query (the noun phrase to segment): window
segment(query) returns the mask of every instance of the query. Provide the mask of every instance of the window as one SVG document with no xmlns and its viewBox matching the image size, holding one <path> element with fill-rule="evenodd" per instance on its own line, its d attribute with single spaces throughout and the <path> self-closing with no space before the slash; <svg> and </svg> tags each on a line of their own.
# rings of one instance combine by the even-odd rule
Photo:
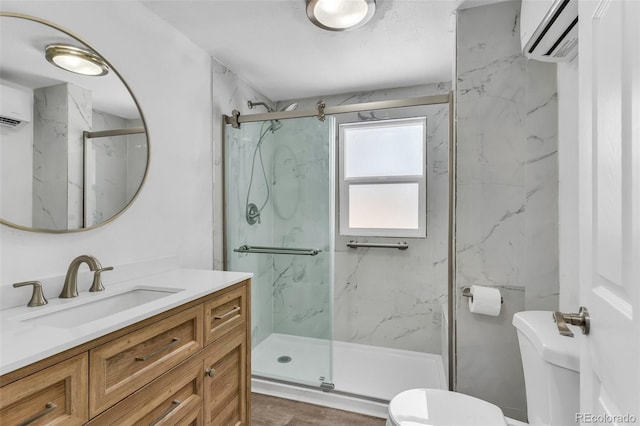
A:
<svg viewBox="0 0 640 426">
<path fill-rule="evenodd" d="M 340 232 L 341 235 L 426 238 L 426 117 L 387 120 L 353 123 L 344 123 L 339 125 Z"/>
</svg>

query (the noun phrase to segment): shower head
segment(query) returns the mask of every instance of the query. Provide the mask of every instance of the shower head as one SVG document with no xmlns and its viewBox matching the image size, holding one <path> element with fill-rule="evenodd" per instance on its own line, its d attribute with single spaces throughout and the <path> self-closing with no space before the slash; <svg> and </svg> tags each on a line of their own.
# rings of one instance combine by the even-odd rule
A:
<svg viewBox="0 0 640 426">
<path fill-rule="evenodd" d="M 256 102 L 248 101 L 247 104 L 250 110 L 251 109 L 252 109 L 256 106 L 260 106 L 258 105 L 264 106 L 267 110 L 269 112 L 275 112 L 275 109 L 271 107 L 264 102 Z M 297 103 L 292 103 L 280 109 L 279 111 L 286 111 L 288 112 L 297 109 L 298 105 Z"/>
<path fill-rule="evenodd" d="M 264 102 L 253 102 L 249 100 L 247 103 L 249 109 L 253 109 L 254 107 L 259 105 L 264 106 L 267 110 L 269 112 L 274 112 L 274 109 L 272 108 Z"/>
</svg>

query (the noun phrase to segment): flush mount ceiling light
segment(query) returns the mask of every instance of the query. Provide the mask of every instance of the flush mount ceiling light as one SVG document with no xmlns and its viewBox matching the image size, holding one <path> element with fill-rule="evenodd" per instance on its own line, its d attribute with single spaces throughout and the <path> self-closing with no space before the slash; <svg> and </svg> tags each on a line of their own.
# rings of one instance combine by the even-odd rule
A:
<svg viewBox="0 0 640 426">
<path fill-rule="evenodd" d="M 341 31 L 353 29 L 363 25 L 371 19 L 375 12 L 375 0 L 307 0 L 307 16 L 315 25 L 326 30 L 335 31 Z"/>
<path fill-rule="evenodd" d="M 88 50 L 69 45 L 61 44 L 52 44 L 45 47 L 45 57 L 50 63 L 64 70 L 79 74 L 90 76 L 101 76 L 105 75 L 109 72 L 109 68 L 103 59 L 98 55 Z"/>
</svg>

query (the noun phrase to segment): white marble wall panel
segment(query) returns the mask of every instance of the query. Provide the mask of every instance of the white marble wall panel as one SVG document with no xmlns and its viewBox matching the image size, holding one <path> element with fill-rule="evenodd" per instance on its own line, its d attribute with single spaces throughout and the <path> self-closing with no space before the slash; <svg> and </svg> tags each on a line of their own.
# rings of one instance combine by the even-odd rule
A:
<svg viewBox="0 0 640 426">
<path fill-rule="evenodd" d="M 113 136 L 109 137 L 93 138 L 87 140 L 87 157 L 92 167 L 88 167 L 87 190 L 87 226 L 98 224 L 110 218 L 119 212 L 128 203 L 127 192 L 127 167 L 128 145 L 127 136 Z M 93 130 L 98 131 L 112 129 L 121 129 L 127 127 L 127 119 L 99 111 L 94 111 L 93 118 Z"/>
<path fill-rule="evenodd" d="M 91 91 L 72 84 L 67 84 L 68 96 L 68 130 L 67 195 L 67 225 L 69 229 L 76 229 L 82 226 L 83 220 L 83 194 L 84 190 L 83 185 L 83 163 L 84 159 L 83 136 L 83 132 L 92 130 L 92 95 Z"/>
<path fill-rule="evenodd" d="M 234 253 L 232 249 L 244 244 L 269 245 L 273 236 L 271 206 L 267 205 L 262 213 L 261 224 L 249 225 L 245 219 L 246 193 L 250 176 L 253 153 L 260 134 L 261 123 L 244 123 L 239 130 L 223 123 L 223 114 L 230 115 L 235 108 L 243 114 L 256 113 L 256 110 L 248 110 L 247 101 L 263 101 L 271 105 L 271 101 L 249 86 L 234 73 L 216 60 L 212 58 L 213 128 L 213 263 L 214 269 L 222 269 L 251 272 L 255 273 L 252 283 L 252 346 L 254 347 L 273 332 L 273 255 L 242 254 Z M 252 202 L 261 205 L 266 189 L 264 185 L 258 158 L 256 158 L 256 174 L 252 188 Z M 266 135 L 263 150 L 266 171 L 270 174 L 270 162 L 272 146 L 271 135 Z M 225 190 L 227 198 L 226 206 L 223 201 Z M 225 226 L 227 231 L 225 253 Z M 222 161 L 226 158 L 226 171 Z"/>
<path fill-rule="evenodd" d="M 332 130 L 331 120 L 322 122 L 312 117 L 290 120 L 281 120 L 282 128 L 273 134 L 271 197 L 274 219 L 274 241 L 276 246 L 310 248 L 317 248 L 323 251 L 318 256 L 274 256 L 273 302 L 274 306 L 274 332 L 325 339 L 331 338 L 332 251 L 331 204 L 332 190 L 330 141 Z"/>
<path fill-rule="evenodd" d="M 39 228 L 63 230 L 67 228 L 67 165 L 68 157 L 67 120 L 68 112 L 67 103 L 68 97 L 66 85 L 65 84 L 34 90 L 34 141 L 33 174 L 33 226 Z"/>
<path fill-rule="evenodd" d="M 473 314 L 469 311 L 467 299 L 462 297 L 457 298 L 457 326 L 458 348 L 457 364 L 458 372 L 458 391 L 497 404 L 503 411 L 506 416 L 522 420 L 526 419 L 525 389 L 516 329 L 509 325 L 514 314 L 525 309 L 524 288 L 514 287 L 498 287 L 505 302 L 498 317 Z M 460 293 L 463 286 L 458 287 Z"/>
<path fill-rule="evenodd" d="M 130 200 L 135 196 L 139 189 L 145 174 L 148 157 L 148 143 L 146 134 L 133 134 L 127 136 L 127 182 L 126 187 L 127 199 Z M 143 127 L 143 123 L 141 119 L 136 119 L 132 120 L 127 120 L 126 128 Z"/>
<path fill-rule="evenodd" d="M 268 180 L 271 175 L 271 153 L 273 148 L 272 133 L 267 134 L 261 143 L 261 150 L 255 150 L 260 136 L 266 128 L 259 123 L 245 123 L 238 129 L 227 129 L 225 151 L 227 167 L 225 171 L 226 187 L 226 199 L 225 214 L 227 234 L 226 239 L 227 250 L 226 255 L 228 270 L 254 272 L 252 283 L 252 343 L 254 347 L 273 332 L 273 294 L 274 256 L 267 254 L 237 253 L 232 250 L 243 245 L 266 246 L 274 246 L 273 217 L 271 204 L 267 203 L 261 213 L 259 222 L 250 226 L 245 217 L 247 197 L 249 202 L 261 207 L 267 195 L 260 158 L 261 155 Z"/>
<path fill-rule="evenodd" d="M 82 221 L 82 210 L 83 152 L 82 131 L 91 130 L 92 114 L 92 97 L 90 91 L 69 83 L 34 90 L 34 208 L 34 227 L 59 230 L 80 228 Z"/>
<path fill-rule="evenodd" d="M 333 310 L 333 336 L 338 340 L 433 353 L 441 353 L 441 305 L 447 302 L 448 151 L 448 106 L 428 106 L 422 113 L 427 114 L 427 239 L 409 239 L 410 248 L 406 251 L 375 249 L 348 249 L 345 244 L 354 237 L 340 236 L 336 230 Z M 449 82 L 428 85 L 328 96 L 322 97 L 327 105 L 341 105 L 448 93 L 451 87 Z M 318 98 L 282 101 L 278 103 L 278 109 L 297 101 L 299 109 L 314 109 Z M 372 114 L 352 114 L 352 120 L 372 118 L 390 118 L 389 111 L 379 111 Z"/>
<path fill-rule="evenodd" d="M 526 259 L 524 271 L 526 294 L 526 310 L 557 310 L 559 302 L 559 247 L 558 226 L 559 222 L 558 131 L 558 102 L 556 68 L 553 64 L 530 60 L 527 65 L 526 159 L 526 178 L 525 182 L 526 200 L 525 211 Z"/>
<path fill-rule="evenodd" d="M 223 166 L 225 139 L 225 129 L 232 129 L 223 122 L 223 115 L 230 115 L 234 109 L 246 114 L 256 113 L 256 110 L 250 110 L 247 105 L 247 101 L 262 101 L 271 105 L 271 101 L 249 86 L 236 74 L 212 58 L 212 89 L 213 101 L 212 110 L 213 122 L 214 174 L 213 178 L 214 198 L 213 208 L 214 214 L 214 269 L 223 269 L 225 265 L 224 240 L 224 215 L 223 194 L 225 182 L 223 178 Z M 261 107 L 259 111 L 264 112 Z"/>
<path fill-rule="evenodd" d="M 461 10 L 458 15 L 456 104 L 457 108 L 457 172 L 458 182 L 456 221 L 457 261 L 456 282 L 458 293 L 457 339 L 458 361 L 457 386 L 459 391 L 473 395 L 499 405 L 507 415 L 519 419 L 526 418 L 524 384 L 516 332 L 511 323 L 513 314 L 524 309 L 553 309 L 557 302 L 558 279 L 557 274 L 557 121 L 555 65 L 527 61 L 521 54 L 519 36 L 519 2 L 508 2 Z M 502 312 L 496 318 L 470 314 L 461 293 L 463 288 L 473 284 L 499 288 L 504 298 Z"/>
</svg>

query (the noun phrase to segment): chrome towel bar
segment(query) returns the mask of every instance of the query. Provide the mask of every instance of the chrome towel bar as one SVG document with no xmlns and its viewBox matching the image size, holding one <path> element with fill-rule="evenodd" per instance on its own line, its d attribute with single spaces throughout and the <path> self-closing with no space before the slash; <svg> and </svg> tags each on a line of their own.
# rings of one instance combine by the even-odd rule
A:
<svg viewBox="0 0 640 426">
<path fill-rule="evenodd" d="M 389 243 L 370 243 L 360 242 L 353 240 L 348 242 L 347 246 L 351 248 L 392 248 L 402 250 L 406 250 L 409 246 L 407 242 Z"/>
<path fill-rule="evenodd" d="M 315 256 L 319 254 L 322 250 L 315 248 L 297 248 L 275 247 L 255 246 L 243 245 L 238 248 L 233 250 L 234 252 L 245 253 L 273 254 L 303 255 L 311 256 Z"/>
</svg>

